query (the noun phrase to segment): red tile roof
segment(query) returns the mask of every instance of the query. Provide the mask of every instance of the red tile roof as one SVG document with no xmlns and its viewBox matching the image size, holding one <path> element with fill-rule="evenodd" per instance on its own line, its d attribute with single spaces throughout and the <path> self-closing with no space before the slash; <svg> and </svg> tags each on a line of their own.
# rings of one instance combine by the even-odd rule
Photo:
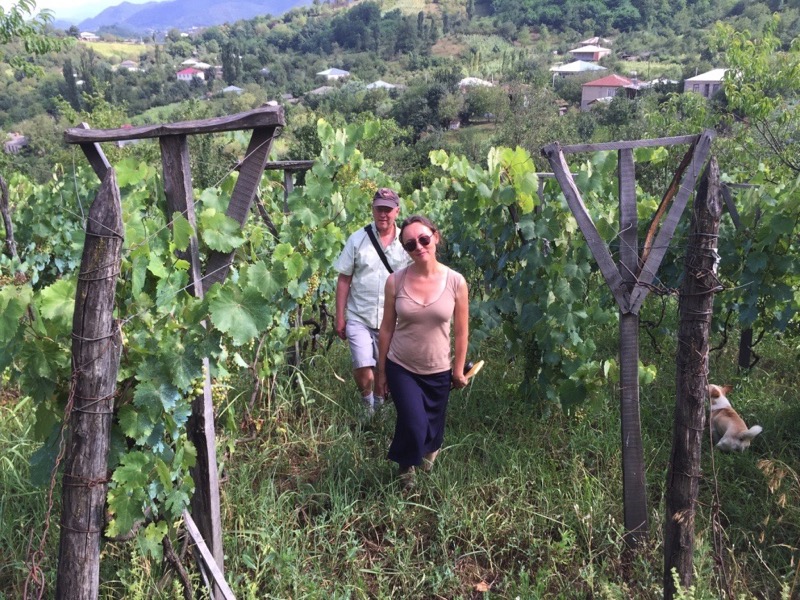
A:
<svg viewBox="0 0 800 600">
<path fill-rule="evenodd" d="M 614 74 L 589 82 L 582 85 L 593 87 L 624 87 L 632 84 L 632 81 L 624 77 Z"/>
</svg>

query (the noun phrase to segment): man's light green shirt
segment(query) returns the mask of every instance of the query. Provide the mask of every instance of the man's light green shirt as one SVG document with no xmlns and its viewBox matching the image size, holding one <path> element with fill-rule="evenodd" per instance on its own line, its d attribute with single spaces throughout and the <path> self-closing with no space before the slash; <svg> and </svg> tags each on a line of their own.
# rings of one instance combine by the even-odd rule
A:
<svg viewBox="0 0 800 600">
<path fill-rule="evenodd" d="M 346 319 L 356 319 L 372 329 L 379 328 L 383 315 L 385 285 L 389 273 L 376 251 L 363 226 L 349 237 L 342 252 L 333 266 L 340 273 L 352 277 L 346 308 Z M 408 265 L 412 261 L 401 245 L 399 238 L 400 228 L 395 226 L 395 238 L 389 246 L 382 248 L 394 272 Z M 380 244 L 380 237 L 373 222 L 370 226 Z"/>
</svg>

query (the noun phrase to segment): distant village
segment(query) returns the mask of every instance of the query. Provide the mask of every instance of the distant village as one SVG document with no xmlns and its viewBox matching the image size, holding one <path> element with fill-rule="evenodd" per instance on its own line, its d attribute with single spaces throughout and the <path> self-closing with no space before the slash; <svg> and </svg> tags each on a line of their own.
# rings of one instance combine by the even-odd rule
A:
<svg viewBox="0 0 800 600">
<path fill-rule="evenodd" d="M 587 111 L 599 104 L 608 104 L 620 93 L 632 99 L 642 91 L 658 85 L 678 85 L 679 81 L 659 78 L 643 82 L 635 77 L 629 78 L 614 73 L 606 74 L 607 68 L 598 64 L 601 59 L 611 54 L 612 40 L 600 37 L 592 37 L 579 42 L 579 47 L 568 51 L 571 61 L 550 67 L 554 83 L 556 78 L 566 78 L 594 73 L 599 76 L 582 84 L 580 110 Z M 207 63 L 190 57 L 176 66 L 175 76 L 177 80 L 189 83 L 196 80 L 201 82 L 210 77 L 220 80 L 224 79 L 223 66 Z M 696 93 L 710 99 L 720 88 L 727 69 L 716 68 L 684 80 L 684 92 Z M 350 78 L 352 73 L 343 69 L 332 67 L 315 74 L 325 84 L 306 92 L 306 96 L 321 96 L 336 90 L 335 83 Z M 17 154 L 28 145 L 28 138 L 20 132 L 9 132 L 4 143 L 4 151 L 9 154 Z M 462 93 L 472 86 L 495 86 L 495 82 L 475 77 L 465 77 L 459 81 L 458 86 Z M 368 90 L 381 89 L 396 93 L 402 91 L 405 86 L 377 80 L 365 85 Z M 302 101 L 291 94 L 282 94 L 279 100 L 269 100 L 268 105 L 293 104 Z M 115 68 L 136 71 L 144 70 L 134 60 L 124 60 Z M 90 32 L 80 32 L 79 40 L 90 43 L 102 41 L 100 37 Z M 244 89 L 230 84 L 219 92 L 224 95 L 244 93 Z M 450 129 L 458 129 L 462 123 L 456 119 L 450 122 Z M 270 72 L 269 67 L 265 66 L 261 70 L 261 74 L 267 76 Z M 124 40 L 130 43 L 142 43 L 141 39 Z M 622 56 L 628 60 L 638 60 L 636 56 Z M 566 110 L 566 106 L 561 106 L 562 115 Z M 181 33 L 185 38 L 190 33 Z"/>
</svg>

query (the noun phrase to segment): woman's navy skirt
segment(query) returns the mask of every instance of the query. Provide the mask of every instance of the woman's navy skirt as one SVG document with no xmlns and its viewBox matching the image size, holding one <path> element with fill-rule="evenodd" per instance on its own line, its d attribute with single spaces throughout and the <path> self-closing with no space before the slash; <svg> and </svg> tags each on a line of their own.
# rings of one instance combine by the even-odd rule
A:
<svg viewBox="0 0 800 600">
<path fill-rule="evenodd" d="M 388 458 L 398 463 L 403 468 L 422 464 L 422 456 L 435 451 L 441 447 L 444 434 L 446 413 L 451 385 L 451 371 L 446 371 L 429 375 L 416 374 L 387 359 L 386 364 L 386 378 L 397 412 L 397 419 L 394 436 L 388 452 Z"/>
</svg>

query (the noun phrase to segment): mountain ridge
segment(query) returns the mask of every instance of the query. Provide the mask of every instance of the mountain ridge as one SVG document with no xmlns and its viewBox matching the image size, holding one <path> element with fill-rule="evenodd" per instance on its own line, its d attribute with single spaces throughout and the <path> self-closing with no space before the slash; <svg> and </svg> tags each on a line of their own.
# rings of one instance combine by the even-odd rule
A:
<svg viewBox="0 0 800 600">
<path fill-rule="evenodd" d="M 143 4 L 134 4 L 126 2 L 105 9 L 94 17 L 80 21 L 79 28 L 83 31 L 96 31 L 103 27 L 116 26 L 139 32 L 154 30 L 185 29 L 218 25 L 267 14 L 280 15 L 296 7 L 310 4 L 310 0 L 171 0 L 164 2 L 150 2 Z"/>
</svg>

